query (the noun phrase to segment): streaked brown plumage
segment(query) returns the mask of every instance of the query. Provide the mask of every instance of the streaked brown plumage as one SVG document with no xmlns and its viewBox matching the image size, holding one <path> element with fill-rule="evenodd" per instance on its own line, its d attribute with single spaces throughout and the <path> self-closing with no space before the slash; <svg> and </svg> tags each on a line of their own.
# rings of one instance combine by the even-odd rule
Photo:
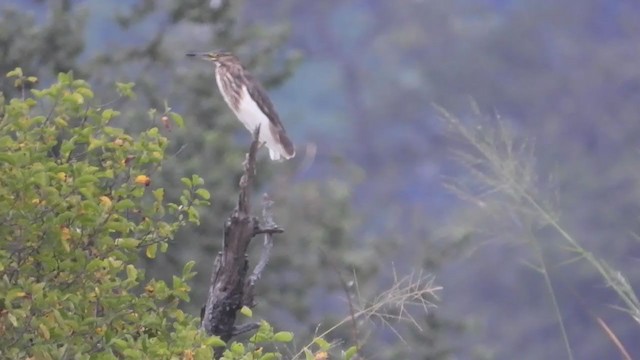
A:
<svg viewBox="0 0 640 360">
<path fill-rule="evenodd" d="M 265 90 L 260 84 L 241 64 L 237 57 L 229 53 L 221 52 L 211 52 L 209 53 L 190 53 L 186 56 L 196 56 L 214 62 L 217 85 L 225 101 L 245 127 L 251 132 L 260 124 L 260 141 L 266 144 L 272 160 L 289 159 L 295 156 L 295 149 L 276 111 Z"/>
</svg>

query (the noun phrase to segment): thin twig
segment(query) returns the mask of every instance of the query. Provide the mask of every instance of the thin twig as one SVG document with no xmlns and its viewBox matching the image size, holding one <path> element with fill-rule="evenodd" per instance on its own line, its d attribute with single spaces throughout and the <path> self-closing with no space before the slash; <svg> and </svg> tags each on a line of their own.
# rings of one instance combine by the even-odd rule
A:
<svg viewBox="0 0 640 360">
<path fill-rule="evenodd" d="M 339 281 L 343 291 L 347 299 L 348 308 L 352 326 L 351 331 L 354 344 L 353 344 L 356 348 L 356 352 L 358 355 L 360 351 L 359 338 L 359 334 L 357 322 L 356 314 L 352 299 L 351 292 L 349 291 L 349 287 L 342 274 L 339 268 L 335 263 L 331 257 L 330 258 L 323 250 L 322 254 L 326 261 L 328 261 L 332 268 L 335 272 Z"/>
<path fill-rule="evenodd" d="M 248 278 L 245 287 L 245 295 L 244 304 L 251 307 L 255 305 L 254 300 L 254 294 L 255 284 L 260 278 L 270 258 L 271 250 L 273 246 L 273 242 L 272 235 L 275 233 L 281 233 L 284 231 L 276 225 L 273 219 L 272 208 L 273 202 L 266 193 L 263 196 L 262 223 L 258 228 L 254 230 L 254 236 L 260 234 L 264 234 L 264 242 L 260 258 L 252 273 Z"/>
</svg>

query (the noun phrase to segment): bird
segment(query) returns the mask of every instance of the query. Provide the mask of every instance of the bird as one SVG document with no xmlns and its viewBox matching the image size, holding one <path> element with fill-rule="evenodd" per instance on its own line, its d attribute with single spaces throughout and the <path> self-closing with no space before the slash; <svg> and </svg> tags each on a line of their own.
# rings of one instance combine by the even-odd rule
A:
<svg viewBox="0 0 640 360">
<path fill-rule="evenodd" d="M 259 140 L 261 144 L 265 144 L 268 149 L 271 160 L 280 161 L 293 158 L 295 154 L 295 148 L 286 131 L 266 91 L 259 82 L 242 65 L 239 59 L 231 53 L 222 51 L 214 51 L 212 52 L 190 52 L 185 55 L 192 57 L 197 57 L 214 63 L 216 82 L 222 97 L 241 123 L 252 133 L 260 126 Z"/>
</svg>

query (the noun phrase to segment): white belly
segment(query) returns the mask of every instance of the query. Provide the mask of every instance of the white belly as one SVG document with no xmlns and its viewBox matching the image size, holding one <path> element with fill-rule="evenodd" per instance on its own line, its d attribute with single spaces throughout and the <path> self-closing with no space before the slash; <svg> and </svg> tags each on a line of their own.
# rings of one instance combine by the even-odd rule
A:
<svg viewBox="0 0 640 360">
<path fill-rule="evenodd" d="M 238 109 L 235 113 L 238 118 L 251 133 L 260 125 L 259 141 L 265 143 L 269 150 L 271 159 L 276 160 L 280 159 L 280 154 L 284 152 L 280 144 L 273 137 L 270 127 L 270 122 L 266 115 L 262 112 L 258 106 L 251 98 L 247 90 L 243 86 L 243 92 Z"/>
</svg>

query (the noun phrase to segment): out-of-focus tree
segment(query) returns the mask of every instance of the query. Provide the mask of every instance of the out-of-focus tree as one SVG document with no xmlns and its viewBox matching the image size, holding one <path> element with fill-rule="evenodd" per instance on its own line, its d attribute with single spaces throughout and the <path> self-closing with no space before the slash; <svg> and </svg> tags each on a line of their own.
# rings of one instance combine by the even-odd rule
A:
<svg viewBox="0 0 640 360">
<path fill-rule="evenodd" d="M 77 11 L 70 1 L 54 0 L 47 3 L 47 15 L 24 11 L 17 7 L 10 4 L 0 7 L 0 73 L 5 74 L 20 65 L 26 73 L 41 77 L 40 81 L 50 81 L 58 72 L 71 70 L 78 71 L 77 60 L 84 48 L 83 30 L 85 25 L 86 17 L 85 13 Z M 0 91 L 6 94 L 12 94 L 16 89 L 10 81 L 3 77 L 0 85 Z"/>
<path fill-rule="evenodd" d="M 639 174 L 637 170 L 638 106 L 638 65 L 640 32 L 634 19 L 640 12 L 636 1 L 568 1 L 552 3 L 535 1 L 433 1 L 386 2 L 382 1 L 326 2 L 311 4 L 295 0 L 274 12 L 301 19 L 291 42 L 309 54 L 309 61 L 291 83 L 315 81 L 319 107 L 312 113 L 332 115 L 327 106 L 343 116 L 325 127 L 327 141 L 340 132 L 340 152 L 348 153 L 362 167 L 368 181 L 355 191 L 363 208 L 380 215 L 374 203 L 406 210 L 406 203 L 424 204 L 423 225 L 428 230 L 426 238 L 442 241 L 417 241 L 421 237 L 409 236 L 407 248 L 424 258 L 425 265 L 442 264 L 449 288 L 442 312 L 450 315 L 487 313 L 476 325 L 488 324 L 481 342 L 495 348 L 497 358 L 522 358 L 524 353 L 531 358 L 565 356 L 559 332 L 549 332 L 548 327 L 558 325 L 541 277 L 519 263 L 533 256 L 525 247 L 500 246 L 505 242 L 521 244 L 522 237 L 508 237 L 503 230 L 514 226 L 510 218 L 488 219 L 467 203 L 457 203 L 443 193 L 440 175 L 461 175 L 448 156 L 449 141 L 442 136 L 442 123 L 434 120 L 433 102 L 461 115 L 466 122 L 481 124 L 471 110 L 473 100 L 485 114 L 496 114 L 512 123 L 518 135 L 536 142 L 536 168 L 542 190 L 557 201 L 557 209 L 564 221 L 586 245 L 622 269 L 632 267 L 636 244 L 628 233 L 638 233 Z M 613 301 L 587 267 L 579 266 L 552 268 L 552 278 L 558 282 L 559 303 L 565 312 L 570 339 L 576 342 L 576 357 L 611 357 L 612 346 L 593 319 L 591 311 L 607 315 L 627 345 L 634 343 L 633 324 L 623 315 L 613 313 L 603 306 Z M 544 250 L 551 264 L 559 264 L 568 259 L 552 245 Z M 470 242 L 473 256 L 458 257 L 455 250 L 460 242 Z M 442 263 L 434 246 L 453 256 Z M 486 236 L 471 236 L 479 225 Z M 555 235 L 542 231 L 540 235 L 553 239 Z M 522 345 L 521 338 L 536 339 Z M 445 239 L 453 239 L 450 249 Z"/>
</svg>

